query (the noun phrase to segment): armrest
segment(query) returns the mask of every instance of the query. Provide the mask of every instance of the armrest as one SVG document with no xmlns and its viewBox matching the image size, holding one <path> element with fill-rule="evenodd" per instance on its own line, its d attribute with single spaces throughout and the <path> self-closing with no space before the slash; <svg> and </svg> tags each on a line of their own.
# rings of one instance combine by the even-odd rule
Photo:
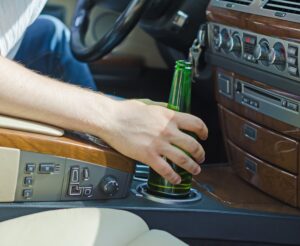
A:
<svg viewBox="0 0 300 246">
<path fill-rule="evenodd" d="M 15 130 L 41 134 L 60 137 L 59 136 L 64 136 L 64 130 L 51 126 L 31 121 L 20 119 L 10 117 L 6 116 L 0 115 L 0 128 L 10 129 Z"/>
</svg>

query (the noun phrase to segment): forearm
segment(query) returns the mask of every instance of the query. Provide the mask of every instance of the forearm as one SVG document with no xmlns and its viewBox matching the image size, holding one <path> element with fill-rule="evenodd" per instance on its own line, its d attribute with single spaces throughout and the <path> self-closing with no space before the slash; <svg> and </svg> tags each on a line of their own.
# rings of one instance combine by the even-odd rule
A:
<svg viewBox="0 0 300 246">
<path fill-rule="evenodd" d="M 66 129 L 77 130 L 93 134 L 104 139 L 110 145 L 125 155 L 151 166 L 154 170 L 173 183 L 181 183 L 181 178 L 174 171 L 165 159 L 166 158 L 190 172 L 197 175 L 200 171 L 200 167 L 196 162 L 200 163 L 204 161 L 205 153 L 202 147 L 195 139 L 180 130 L 195 132 L 201 140 L 206 139 L 208 132 L 204 123 L 199 119 L 191 115 L 174 112 L 159 106 L 148 105 L 135 101 L 115 101 L 103 95 L 54 80 L 37 74 L 11 61 L 0 57 L 0 114 L 4 114 L 51 124 Z M 185 154 L 191 153 L 191 157 Z"/>
<path fill-rule="evenodd" d="M 78 130 L 100 135 L 105 132 L 109 122 L 111 112 L 114 108 L 115 101 L 107 97 L 88 90 L 57 81 L 33 72 L 25 68 L 20 65 L 5 58 L 0 57 L 0 114 L 8 115 L 51 124 L 66 129 Z"/>
</svg>

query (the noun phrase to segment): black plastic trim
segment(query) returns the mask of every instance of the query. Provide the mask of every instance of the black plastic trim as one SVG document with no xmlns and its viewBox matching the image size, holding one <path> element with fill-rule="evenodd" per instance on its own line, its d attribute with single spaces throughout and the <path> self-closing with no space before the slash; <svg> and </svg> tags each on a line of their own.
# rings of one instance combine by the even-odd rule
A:
<svg viewBox="0 0 300 246">
<path fill-rule="evenodd" d="M 203 194 L 203 198 L 201 201 L 185 205 L 169 205 L 152 202 L 143 198 L 135 196 L 132 192 L 128 197 L 124 199 L 101 201 L 72 202 L 30 203 L 12 203 L 0 204 L 0 219 L 1 221 L 32 213 L 63 208 L 86 207 L 111 208 L 127 210 L 132 212 L 140 216 L 146 221 L 150 228 L 165 230 L 180 238 L 217 240 L 228 241 L 267 243 L 281 244 L 300 245 L 299 229 L 300 227 L 300 216 L 257 212 L 249 210 L 237 209 L 230 208 L 223 205 L 219 202 Z M 134 182 L 133 187 L 140 183 Z"/>
</svg>

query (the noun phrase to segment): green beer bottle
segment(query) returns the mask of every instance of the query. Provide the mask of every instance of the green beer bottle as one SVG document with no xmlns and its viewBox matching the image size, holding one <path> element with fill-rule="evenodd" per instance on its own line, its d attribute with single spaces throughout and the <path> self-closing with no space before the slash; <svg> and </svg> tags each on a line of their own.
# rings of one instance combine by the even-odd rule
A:
<svg viewBox="0 0 300 246">
<path fill-rule="evenodd" d="M 168 104 L 168 108 L 175 111 L 181 112 L 190 113 L 191 107 L 191 90 L 192 72 L 192 68 L 191 63 L 183 61 L 177 61 L 176 63 L 175 70 Z M 181 177 L 182 181 L 179 185 L 174 185 L 169 182 L 158 174 L 152 169 L 150 169 L 148 180 L 148 189 L 149 193 L 163 197 L 172 198 L 184 198 L 188 196 L 191 188 L 192 179 L 192 175 L 185 170 L 176 165 L 169 160 L 167 160 L 172 167 L 174 171 L 178 173 Z"/>
</svg>

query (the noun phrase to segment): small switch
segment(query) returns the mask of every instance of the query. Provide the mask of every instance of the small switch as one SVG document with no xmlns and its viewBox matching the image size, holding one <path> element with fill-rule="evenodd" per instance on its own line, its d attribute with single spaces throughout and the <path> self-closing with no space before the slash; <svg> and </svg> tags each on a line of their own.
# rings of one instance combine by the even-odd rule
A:
<svg viewBox="0 0 300 246">
<path fill-rule="evenodd" d="M 257 108 L 259 108 L 259 103 L 256 101 L 254 101 L 253 106 Z"/>
<path fill-rule="evenodd" d="M 250 102 L 249 98 L 245 97 L 244 96 L 243 101 L 244 103 L 249 104 Z"/>
<path fill-rule="evenodd" d="M 283 107 L 287 107 L 287 101 L 286 100 L 282 100 L 282 105 Z"/>
<path fill-rule="evenodd" d="M 289 66 L 288 69 L 289 74 L 295 76 L 299 75 L 298 74 L 298 70 L 297 67 Z"/>
<path fill-rule="evenodd" d="M 71 173 L 70 182 L 73 183 L 79 183 L 79 167 L 72 167 L 71 169 Z"/>
<path fill-rule="evenodd" d="M 250 99 L 250 104 L 251 106 L 255 106 L 255 101 L 251 100 Z"/>
<path fill-rule="evenodd" d="M 174 23 L 172 24 L 178 28 L 182 28 L 186 23 L 188 18 L 188 15 L 182 11 L 178 11 L 173 19 L 172 23 Z"/>
<path fill-rule="evenodd" d="M 69 186 L 69 188 L 68 195 L 71 196 L 81 196 L 82 192 L 82 187 L 79 186 L 79 184 L 73 184 Z"/>
<path fill-rule="evenodd" d="M 24 189 L 23 192 L 23 197 L 27 199 L 30 199 L 31 198 L 33 194 L 33 190 L 31 189 Z"/>
<path fill-rule="evenodd" d="M 39 172 L 43 174 L 49 174 L 54 172 L 55 170 L 56 165 L 52 163 L 41 163 L 39 167 Z"/>
<path fill-rule="evenodd" d="M 90 174 L 89 173 L 89 169 L 87 168 L 83 168 L 82 176 L 85 181 L 89 180 Z"/>
<path fill-rule="evenodd" d="M 297 66 L 297 59 L 294 57 L 288 57 L 287 60 L 288 64 L 293 66 Z"/>
<path fill-rule="evenodd" d="M 295 56 L 299 55 L 298 54 L 298 47 L 292 46 L 289 45 L 288 50 L 288 55 Z"/>
<path fill-rule="evenodd" d="M 91 186 L 87 187 L 84 187 L 84 190 L 83 195 L 86 197 L 92 197 L 93 193 L 93 187 Z"/>
<path fill-rule="evenodd" d="M 294 103 L 290 102 L 287 103 L 287 108 L 294 111 L 298 111 L 298 105 Z"/>
<path fill-rule="evenodd" d="M 24 185 L 31 186 L 33 183 L 33 177 L 25 177 L 24 180 Z"/>
<path fill-rule="evenodd" d="M 34 173 L 35 172 L 35 168 L 37 166 L 33 163 L 27 163 L 25 169 L 26 173 Z"/>
</svg>

